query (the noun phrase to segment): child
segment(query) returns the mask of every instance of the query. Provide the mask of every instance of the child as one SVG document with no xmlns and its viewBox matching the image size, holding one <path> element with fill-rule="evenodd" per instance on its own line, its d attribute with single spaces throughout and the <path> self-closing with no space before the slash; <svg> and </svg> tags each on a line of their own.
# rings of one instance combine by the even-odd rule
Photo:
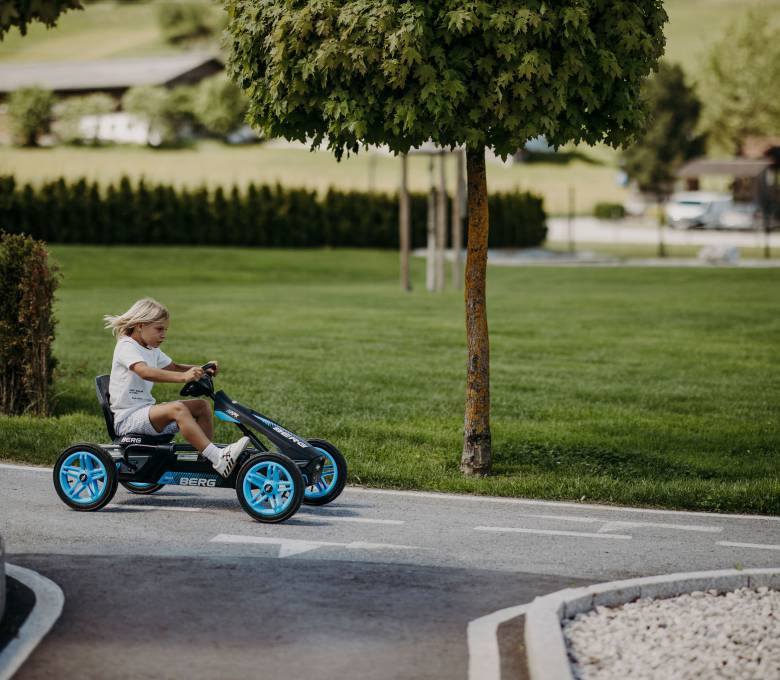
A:
<svg viewBox="0 0 780 680">
<path fill-rule="evenodd" d="M 117 339 L 113 357 L 109 389 L 111 409 L 114 415 L 115 430 L 118 435 L 133 433 L 150 435 L 175 433 L 179 431 L 214 467 L 224 478 L 230 475 L 240 454 L 249 445 L 249 437 L 243 437 L 234 443 L 221 449 L 212 444 L 213 426 L 210 406 L 207 401 L 196 399 L 156 404 L 150 392 L 155 382 L 184 383 L 199 379 L 205 371 L 198 366 L 175 363 L 159 349 L 166 336 L 169 323 L 169 311 L 161 304 L 149 297 L 136 301 L 131 308 L 120 316 L 105 315 L 106 328 L 110 328 Z M 213 374 L 218 373 L 217 361 L 214 366 Z"/>
</svg>

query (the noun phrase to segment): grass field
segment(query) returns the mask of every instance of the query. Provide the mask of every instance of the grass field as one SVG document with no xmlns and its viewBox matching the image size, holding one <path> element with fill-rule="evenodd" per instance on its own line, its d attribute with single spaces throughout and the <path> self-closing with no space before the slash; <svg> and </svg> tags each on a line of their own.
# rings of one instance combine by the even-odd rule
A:
<svg viewBox="0 0 780 680">
<path fill-rule="evenodd" d="M 270 251 L 242 249 L 53 247 L 65 275 L 57 304 L 57 415 L 50 419 L 0 418 L 0 458 L 52 464 L 58 451 L 73 441 L 106 439 L 93 389 L 93 376 L 109 370 L 113 340 L 101 327 L 101 314 L 123 311 L 135 298 L 149 293 L 170 305 L 173 317 L 165 352 L 182 361 L 222 360 L 221 385 L 232 397 L 251 405 L 303 435 L 328 437 L 342 447 L 351 464 L 351 482 L 373 485 L 671 507 L 780 514 L 780 386 L 776 372 L 780 309 L 780 271 L 747 270 L 491 268 L 489 272 L 494 476 L 479 480 L 464 479 L 458 474 L 466 365 L 462 294 L 452 291 L 433 296 L 422 291 L 422 262 L 414 261 L 415 292 L 400 293 L 395 253 L 371 251 Z M 176 386 L 157 386 L 157 399 L 175 398 Z M 220 424 L 220 439 L 233 438 L 233 432 Z"/>
<path fill-rule="evenodd" d="M 328 151 L 311 152 L 302 148 L 270 148 L 262 145 L 236 148 L 214 143 L 203 143 L 192 149 L 167 150 L 127 147 L 91 148 L 58 147 L 47 149 L 23 149 L 0 147 L 0 174 L 12 174 L 21 182 L 37 182 L 62 176 L 72 179 L 84 177 L 105 183 L 116 180 L 122 175 L 185 186 L 204 184 L 215 186 L 220 185 L 279 182 L 287 186 L 302 186 L 324 192 L 329 187 L 390 192 L 398 191 L 400 180 L 400 160 L 390 156 L 362 153 L 338 163 Z M 615 153 L 606 147 L 572 154 L 568 163 L 529 163 L 509 167 L 498 163 L 488 163 L 488 185 L 490 191 L 531 190 L 543 196 L 548 214 L 564 214 L 568 209 L 569 186 L 576 187 L 575 208 L 579 213 L 590 214 L 597 201 L 624 202 L 628 192 L 615 184 L 616 171 L 611 161 Z M 412 190 L 426 192 L 430 185 L 428 161 L 421 156 L 410 160 L 409 186 Z M 447 175 L 453 192 L 455 182 L 455 161 L 451 157 L 447 166 Z"/>
</svg>

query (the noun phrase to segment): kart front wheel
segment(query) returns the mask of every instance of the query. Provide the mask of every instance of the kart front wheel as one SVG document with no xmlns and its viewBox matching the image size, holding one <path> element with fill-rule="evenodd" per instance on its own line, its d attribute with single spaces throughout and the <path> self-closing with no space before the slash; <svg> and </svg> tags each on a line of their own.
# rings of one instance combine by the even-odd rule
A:
<svg viewBox="0 0 780 680">
<path fill-rule="evenodd" d="M 53 480 L 56 492 L 64 503 L 73 509 L 81 511 L 92 511 L 100 509 L 110 502 L 117 489 L 117 479 L 116 464 L 109 454 L 100 447 L 92 444 L 78 444 L 67 449 L 59 456 L 53 471 Z"/>
<path fill-rule="evenodd" d="M 330 503 L 342 493 L 347 479 L 347 463 L 342 453 L 331 443 L 322 439 L 307 439 L 310 445 L 319 450 L 326 459 L 322 471 L 319 484 L 307 486 L 304 495 L 304 504 L 321 506 Z"/>
<path fill-rule="evenodd" d="M 162 484 L 134 482 L 130 481 L 119 481 L 120 484 L 131 493 L 139 495 L 149 495 L 158 491 L 164 487 Z"/>
<path fill-rule="evenodd" d="M 256 520 L 266 523 L 282 522 L 296 513 L 301 504 L 304 492 L 304 483 L 303 478 L 296 464 L 286 457 L 272 453 L 262 453 L 250 457 L 241 467 L 236 478 L 236 490 L 239 501 L 243 509 Z"/>
</svg>

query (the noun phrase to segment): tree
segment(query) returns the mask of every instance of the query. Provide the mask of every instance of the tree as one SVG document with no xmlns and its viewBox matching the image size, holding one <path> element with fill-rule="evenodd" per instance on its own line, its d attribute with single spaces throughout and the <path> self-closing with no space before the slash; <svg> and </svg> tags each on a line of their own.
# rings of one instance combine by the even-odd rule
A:
<svg viewBox="0 0 780 680">
<path fill-rule="evenodd" d="M 223 138 L 238 128 L 243 122 L 246 114 L 248 102 L 242 90 L 232 81 L 222 74 L 218 74 L 202 81 L 198 87 L 193 102 L 194 113 L 198 121 L 209 133 Z"/>
<path fill-rule="evenodd" d="M 81 3 L 77 0 L 4 0 L 0 5 L 0 41 L 11 27 L 16 26 L 22 35 L 26 34 L 28 24 L 34 21 L 42 22 L 48 27 L 54 27 L 60 14 L 70 9 L 82 9 Z"/>
<path fill-rule="evenodd" d="M 491 464 L 491 438 L 489 420 L 489 351 L 485 293 L 488 223 L 485 150 L 488 146 L 505 157 L 522 147 L 526 140 L 543 134 L 555 146 L 571 141 L 617 145 L 628 141 L 644 119 L 638 96 L 642 81 L 655 65 L 665 45 L 661 27 L 667 18 L 661 0 L 584 0 L 556 3 L 527 0 L 462 1 L 324 0 L 291 3 L 284 0 L 227 0 L 228 18 L 229 72 L 250 98 L 248 119 L 267 135 L 307 141 L 315 147 L 325 141 L 337 158 L 371 144 L 387 144 L 394 153 L 403 153 L 429 140 L 442 146 L 466 145 L 468 197 L 468 242 L 465 295 L 468 356 L 462 470 L 467 474 L 487 474 Z"/>
<path fill-rule="evenodd" d="M 731 153 L 741 154 L 742 144 L 747 136 L 776 134 L 780 128 L 780 99 L 777 95 L 777 84 L 780 80 L 780 43 L 777 39 L 778 22 L 766 12 L 751 11 L 742 17 L 738 24 L 729 28 L 710 51 L 704 76 L 702 91 L 705 103 L 704 114 L 704 126 L 709 130 L 713 140 Z"/>
<path fill-rule="evenodd" d="M 180 86 L 170 90 L 163 87 L 145 86 L 131 87 L 122 97 L 122 109 L 147 120 L 150 127 L 150 136 L 149 143 L 154 146 L 174 144 L 179 141 L 182 129 L 194 120 L 193 109 L 193 88 L 186 86 Z"/>
<path fill-rule="evenodd" d="M 157 16 L 159 26 L 164 37 L 170 43 L 179 43 L 200 38 L 210 37 L 215 30 L 210 7 L 190 2 L 165 2 L 158 5 Z"/>
<path fill-rule="evenodd" d="M 51 91 L 36 87 L 29 87 L 16 90 L 9 96 L 8 112 L 10 120 L 11 135 L 15 143 L 22 146 L 36 146 L 39 136 L 49 131 L 52 119 L 52 110 L 54 103 L 54 96 Z"/>
<path fill-rule="evenodd" d="M 92 139 L 88 139 L 85 135 L 81 125 L 82 119 L 86 116 L 99 116 L 113 112 L 116 108 L 116 102 L 111 96 L 104 93 L 96 93 L 79 97 L 70 97 L 58 105 L 56 119 L 57 124 L 54 130 L 62 141 L 66 143 L 78 143 L 86 141 L 97 142 L 99 128 L 97 123 L 92 130 Z"/>
<path fill-rule="evenodd" d="M 696 133 L 702 105 L 693 88 L 686 84 L 684 74 L 680 66 L 662 62 L 656 75 L 647 81 L 643 94 L 648 109 L 649 126 L 634 145 L 630 146 L 623 154 L 625 172 L 638 183 L 640 190 L 662 197 L 670 192 L 678 169 L 689 159 L 702 155 L 705 150 L 705 136 Z"/>
</svg>

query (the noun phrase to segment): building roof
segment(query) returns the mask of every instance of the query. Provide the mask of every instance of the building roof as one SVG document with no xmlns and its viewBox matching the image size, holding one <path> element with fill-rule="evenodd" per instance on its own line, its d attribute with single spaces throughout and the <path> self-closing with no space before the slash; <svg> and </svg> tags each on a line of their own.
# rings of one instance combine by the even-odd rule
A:
<svg viewBox="0 0 780 680">
<path fill-rule="evenodd" d="M 7 93 L 22 87 L 36 86 L 59 92 L 75 91 L 124 89 L 142 85 L 166 85 L 192 71 L 212 62 L 222 68 L 222 63 L 217 56 L 207 53 L 194 52 L 179 55 L 135 58 L 82 61 L 29 62 L 0 63 L 0 93 Z"/>
<path fill-rule="evenodd" d="M 757 177 L 772 165 L 772 161 L 767 159 L 750 159 L 734 158 L 736 159 L 719 160 L 699 159 L 691 161 L 685 165 L 677 172 L 677 176 L 683 178 L 692 178 L 709 175 L 726 175 L 734 177 Z"/>
</svg>

